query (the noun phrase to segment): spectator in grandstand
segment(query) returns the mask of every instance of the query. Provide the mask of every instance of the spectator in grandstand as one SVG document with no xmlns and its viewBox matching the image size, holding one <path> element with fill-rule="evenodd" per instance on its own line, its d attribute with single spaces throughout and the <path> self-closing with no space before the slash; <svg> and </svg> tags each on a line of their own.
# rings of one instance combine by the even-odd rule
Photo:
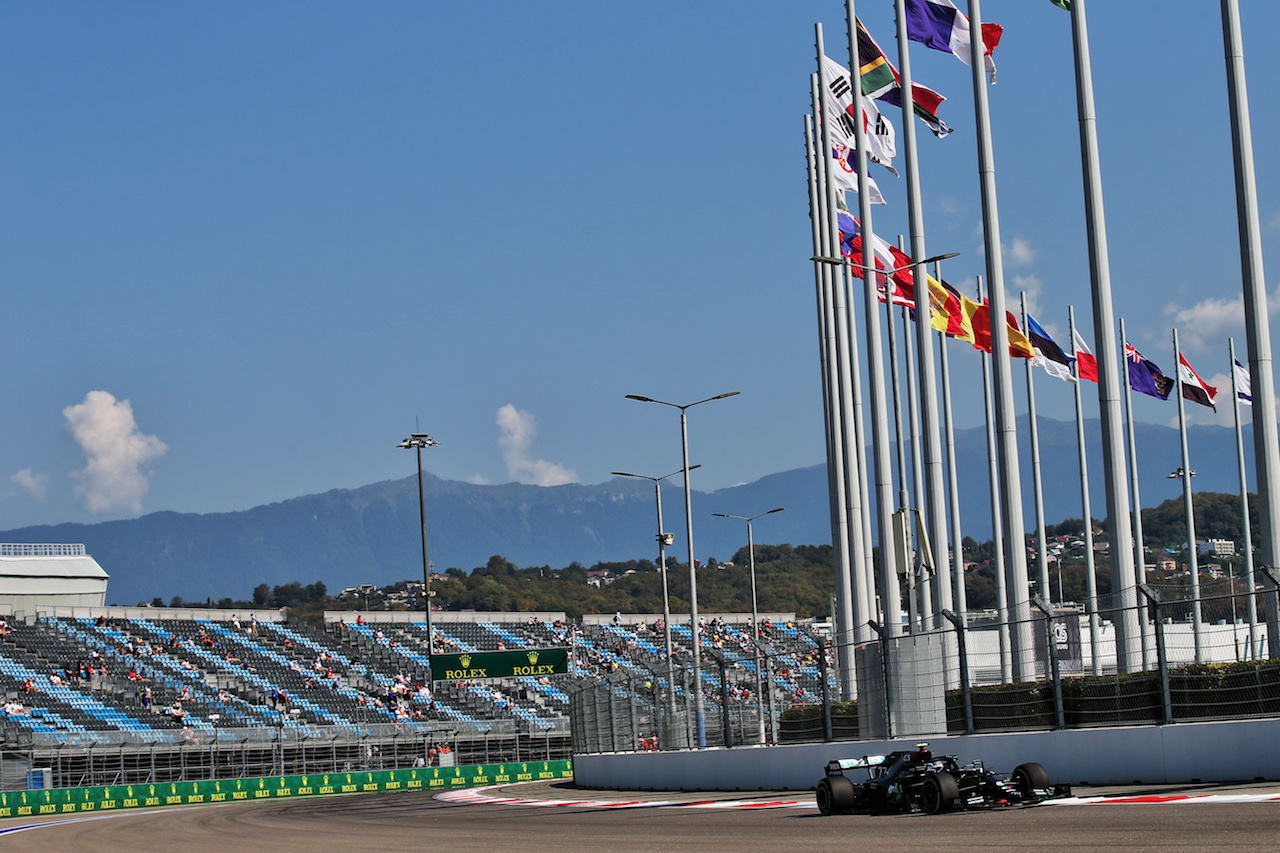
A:
<svg viewBox="0 0 1280 853">
<path fill-rule="evenodd" d="M 142 705 L 144 709 L 150 709 L 152 701 L 152 691 L 150 685 L 144 685 L 142 692 Z"/>
<path fill-rule="evenodd" d="M 26 716 L 27 712 L 24 705 L 16 699 L 10 699 L 3 707 L 4 712 L 11 716 Z"/>
<path fill-rule="evenodd" d="M 38 692 L 38 689 L 33 678 L 29 678 L 24 681 L 22 688 L 24 692 L 31 693 Z"/>
<path fill-rule="evenodd" d="M 168 712 L 170 716 L 177 720 L 181 720 L 187 716 L 187 712 L 181 706 L 180 702 L 175 701 L 170 708 Z"/>
<path fill-rule="evenodd" d="M 0 618 L 0 638 L 6 637 L 10 630 L 10 627 L 7 620 Z"/>
</svg>

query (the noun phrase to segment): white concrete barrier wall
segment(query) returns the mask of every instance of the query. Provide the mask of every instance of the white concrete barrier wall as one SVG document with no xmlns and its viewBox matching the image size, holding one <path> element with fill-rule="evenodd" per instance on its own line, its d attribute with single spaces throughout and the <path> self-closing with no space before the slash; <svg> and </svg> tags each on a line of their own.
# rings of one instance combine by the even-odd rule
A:
<svg viewBox="0 0 1280 853">
<path fill-rule="evenodd" d="M 1087 784 L 1143 784 L 1269 780 L 1280 779 L 1280 719 L 993 734 L 765 747 L 720 748 L 683 752 L 622 753 L 574 756 L 575 783 L 588 787 L 631 790 L 813 790 L 829 760 L 879 754 L 911 747 L 925 739 L 936 754 L 955 754 L 963 764 L 978 758 L 995 771 L 1009 773 L 1020 763 L 1034 761 L 1044 765 L 1052 783 Z"/>
</svg>

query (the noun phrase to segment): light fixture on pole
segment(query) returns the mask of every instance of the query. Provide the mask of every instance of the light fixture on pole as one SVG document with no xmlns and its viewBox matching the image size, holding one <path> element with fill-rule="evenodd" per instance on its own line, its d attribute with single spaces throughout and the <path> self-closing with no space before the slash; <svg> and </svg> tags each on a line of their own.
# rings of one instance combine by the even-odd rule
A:
<svg viewBox="0 0 1280 853">
<path fill-rule="evenodd" d="M 404 449 L 416 449 L 420 507 L 420 520 L 423 564 L 425 616 L 426 622 L 428 655 L 432 654 L 434 650 L 431 620 L 431 604 L 430 575 L 425 518 L 425 506 L 421 454 L 422 448 L 438 446 L 439 443 L 430 436 L 422 433 L 414 433 L 395 446 Z"/>
<path fill-rule="evenodd" d="M 665 560 L 665 548 L 674 540 L 674 535 L 664 531 L 660 485 L 661 481 L 683 472 L 683 469 L 660 477 L 653 477 L 617 471 L 611 473 L 616 476 L 650 480 L 654 483 L 657 513 L 658 532 L 656 539 L 659 547 L 660 569 L 662 586 L 663 614 L 667 686 L 668 695 L 674 704 L 673 658 L 670 619 L 670 609 L 667 572 Z M 693 465 L 690 469 L 698 469 L 701 465 Z"/>
<path fill-rule="evenodd" d="M 752 524 L 756 519 L 766 515 L 784 511 L 785 507 L 780 507 L 749 517 L 713 512 L 713 516 L 747 521 L 748 534 L 751 600 L 753 635 L 753 644 L 755 652 L 756 690 L 759 731 L 759 743 L 765 745 L 765 729 L 763 695 L 764 679 L 761 666 L 759 621 Z"/>
<path fill-rule="evenodd" d="M 687 426 L 687 410 L 697 405 L 738 395 L 739 391 L 725 393 L 684 405 L 676 404 L 638 395 L 625 395 L 627 399 L 660 404 L 680 410 L 686 518 L 688 565 L 690 577 L 690 629 L 692 644 L 692 659 L 696 741 L 698 748 L 706 746 L 704 703 L 700 665 L 701 659 L 697 604 L 696 571 L 694 556 L 691 497 Z"/>
</svg>

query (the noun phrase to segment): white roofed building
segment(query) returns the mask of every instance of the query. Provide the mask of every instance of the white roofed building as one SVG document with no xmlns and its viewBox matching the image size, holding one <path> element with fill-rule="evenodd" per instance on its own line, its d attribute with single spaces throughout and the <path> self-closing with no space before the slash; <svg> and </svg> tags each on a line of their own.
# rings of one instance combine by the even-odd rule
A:
<svg viewBox="0 0 1280 853">
<path fill-rule="evenodd" d="M 0 613 L 35 615 L 36 609 L 58 606 L 103 606 L 109 576 L 81 544 L 0 544 Z"/>
</svg>

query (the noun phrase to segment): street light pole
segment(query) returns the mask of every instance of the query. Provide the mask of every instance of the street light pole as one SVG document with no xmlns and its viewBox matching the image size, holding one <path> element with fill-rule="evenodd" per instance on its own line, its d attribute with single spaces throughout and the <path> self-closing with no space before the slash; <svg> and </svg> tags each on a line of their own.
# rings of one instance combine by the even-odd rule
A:
<svg viewBox="0 0 1280 853">
<path fill-rule="evenodd" d="M 701 658 L 697 603 L 696 572 L 694 554 L 689 459 L 687 429 L 687 410 L 697 405 L 738 395 L 741 392 L 733 391 L 688 404 L 681 405 L 637 395 L 625 395 L 627 399 L 654 403 L 680 409 L 686 522 L 688 567 L 690 578 L 690 630 L 692 642 L 692 659 L 696 741 L 699 748 L 706 746 L 704 701 L 700 666 Z"/>
<path fill-rule="evenodd" d="M 763 697 L 764 680 L 761 668 L 759 618 L 757 603 L 757 593 L 752 522 L 756 519 L 765 515 L 785 511 L 783 506 L 749 517 L 745 517 L 713 512 L 713 516 L 747 521 L 749 550 L 750 582 L 754 652 L 755 656 L 756 692 L 759 732 L 759 743 L 765 745 L 765 731 Z"/>
<path fill-rule="evenodd" d="M 1193 499 L 1190 478 L 1198 476 L 1196 472 L 1187 467 L 1180 466 L 1175 471 L 1168 475 L 1168 479 L 1177 479 L 1181 481 L 1189 551 L 1188 562 L 1191 584 L 1193 632 L 1193 638 L 1196 663 L 1204 663 L 1201 632 L 1202 607 L 1201 602 L 1198 557 L 1194 519 Z M 1183 461 L 1185 466 L 1188 460 L 1185 428 L 1182 432 Z M 1178 401 L 1181 416 L 1183 403 L 1182 398 L 1179 394 Z M 1185 424 L 1184 420 L 1180 419 L 1180 424 Z"/>
<path fill-rule="evenodd" d="M 439 443 L 427 434 L 414 433 L 396 446 L 403 449 L 416 449 L 417 458 L 418 480 L 420 504 L 420 520 L 423 564 L 424 587 L 423 591 L 429 656 L 433 653 L 434 649 L 431 620 L 430 587 L 430 577 L 425 516 L 425 500 L 421 456 L 421 452 L 424 447 L 438 446 Z"/>
<path fill-rule="evenodd" d="M 657 514 L 658 531 L 656 539 L 659 547 L 660 569 L 662 583 L 663 621 L 666 665 L 667 693 L 670 702 L 671 714 L 674 718 L 674 704 L 673 657 L 670 621 L 670 608 L 667 571 L 665 560 L 665 548 L 674 538 L 673 534 L 664 532 L 660 482 L 683 471 L 677 471 L 657 478 L 637 474 L 615 471 L 612 475 L 650 480 L 654 482 Z M 698 469 L 701 465 L 693 465 L 692 469 Z"/>
</svg>

